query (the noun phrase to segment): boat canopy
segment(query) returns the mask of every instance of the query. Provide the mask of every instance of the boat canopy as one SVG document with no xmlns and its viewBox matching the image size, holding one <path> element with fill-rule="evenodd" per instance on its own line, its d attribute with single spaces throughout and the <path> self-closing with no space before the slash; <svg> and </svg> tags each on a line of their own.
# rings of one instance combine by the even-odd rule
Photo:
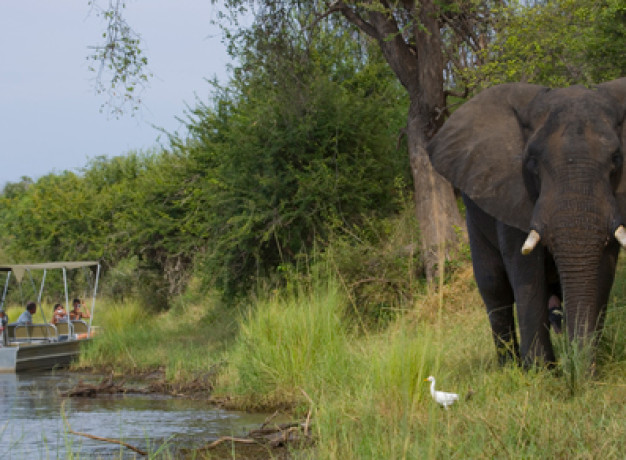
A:
<svg viewBox="0 0 626 460">
<path fill-rule="evenodd" d="M 97 261 L 64 261 L 59 262 L 38 263 L 32 264 L 0 264 L 0 272 L 7 272 L 11 271 L 20 283 L 26 270 L 31 270 L 64 269 L 75 269 L 85 267 L 92 267 L 96 268 L 100 263 Z"/>
</svg>

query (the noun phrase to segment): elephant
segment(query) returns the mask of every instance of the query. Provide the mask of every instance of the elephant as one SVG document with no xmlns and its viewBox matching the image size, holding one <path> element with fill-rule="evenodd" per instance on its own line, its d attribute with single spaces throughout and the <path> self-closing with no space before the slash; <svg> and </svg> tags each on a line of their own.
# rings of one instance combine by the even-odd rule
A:
<svg viewBox="0 0 626 460">
<path fill-rule="evenodd" d="M 555 278 L 562 291 L 563 307 L 568 340 L 580 346 L 588 344 L 593 352 L 602 329 L 609 295 L 614 279 L 620 245 L 626 247 L 626 178 L 623 173 L 623 157 L 626 152 L 626 77 L 589 87 L 575 86 L 554 89 L 527 83 L 507 83 L 488 88 L 466 102 L 450 116 L 426 147 L 434 169 L 462 193 L 466 209 L 466 219 L 475 279 L 486 309 L 500 362 L 514 360 L 529 365 L 554 365 L 555 356 L 550 337 L 547 304 Z M 518 342 L 515 326 L 514 304 L 521 338 Z"/>
</svg>

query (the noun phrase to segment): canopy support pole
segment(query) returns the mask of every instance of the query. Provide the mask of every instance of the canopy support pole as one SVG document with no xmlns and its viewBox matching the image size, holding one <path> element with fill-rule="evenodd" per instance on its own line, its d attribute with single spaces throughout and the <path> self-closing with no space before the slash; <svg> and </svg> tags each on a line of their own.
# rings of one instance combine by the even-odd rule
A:
<svg viewBox="0 0 626 460">
<path fill-rule="evenodd" d="M 47 271 L 45 268 L 43 271 L 42 281 L 41 281 L 39 293 L 37 299 L 37 303 L 39 306 L 45 323 L 46 321 L 43 306 L 42 307 L 41 301 L 43 293 Z M 31 278 L 32 280 L 32 275 Z"/>
<path fill-rule="evenodd" d="M 100 271 L 100 264 L 98 263 L 96 271 L 96 275 L 94 284 L 94 288 L 93 292 L 92 301 L 91 313 L 89 323 L 88 333 L 88 337 L 90 337 L 91 329 L 95 311 L 95 304 L 98 286 Z"/>
<path fill-rule="evenodd" d="M 4 311 L 4 305 L 8 288 L 10 277 L 12 272 L 8 270 L 2 297 L 0 304 L 0 310 Z"/>
</svg>

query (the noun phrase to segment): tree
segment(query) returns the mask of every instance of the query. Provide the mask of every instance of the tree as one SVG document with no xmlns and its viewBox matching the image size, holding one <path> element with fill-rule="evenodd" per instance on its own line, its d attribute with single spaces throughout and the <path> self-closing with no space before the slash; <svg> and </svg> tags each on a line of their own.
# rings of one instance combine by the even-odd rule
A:
<svg viewBox="0 0 626 460">
<path fill-rule="evenodd" d="M 420 225 L 422 250 L 426 257 L 426 273 L 428 279 L 433 279 L 438 261 L 444 256 L 438 252 L 455 248 L 458 235 L 455 229 L 463 226 L 452 188 L 431 166 L 426 150 L 427 143 L 444 121 L 443 113 L 446 106 L 446 95 L 444 89 L 444 46 L 441 28 L 445 23 L 446 13 L 455 14 L 453 9 L 443 10 L 438 2 L 431 0 L 422 1 L 419 5 L 414 1 L 389 2 L 385 0 L 366 2 L 366 7 L 359 6 L 361 2 L 346 2 L 339 0 L 329 6 L 328 12 L 337 11 L 378 43 L 389 65 L 408 93 L 410 102 L 406 129 L 411 169 L 415 188 L 416 214 Z M 468 34 L 466 38 L 470 44 L 471 38 Z"/>
<path fill-rule="evenodd" d="M 187 188 L 190 174 L 185 159 L 161 150 L 142 153 L 130 152 L 123 156 L 95 158 L 79 175 L 73 172 L 51 173 L 34 182 L 27 177 L 18 183 L 6 185 L 0 197 L 0 244 L 7 257 L 17 260 L 66 260 L 99 259 L 105 274 L 118 267 L 136 266 L 137 290 L 152 308 L 166 307 L 170 298 L 184 289 L 190 273 L 191 262 L 206 241 L 206 227 L 197 216 L 197 208 L 203 204 L 193 199 L 195 190 Z M 116 284 L 123 280 L 115 269 Z"/>
<path fill-rule="evenodd" d="M 387 0 L 353 1 L 338 0 L 331 3 L 319 1 L 306 3 L 290 0 L 231 0 L 226 3 L 226 11 L 236 19 L 243 8 L 259 6 L 254 12 L 255 24 L 244 34 L 278 36 L 294 24 L 299 25 L 301 34 L 306 35 L 324 19 L 338 22 L 337 13 L 345 20 L 344 27 L 351 25 L 377 43 L 391 69 L 406 90 L 410 101 L 407 117 L 406 132 L 411 169 L 415 190 L 416 212 L 420 227 L 422 251 L 425 257 L 427 279 L 433 279 L 441 256 L 448 257 L 455 248 L 463 224 L 451 186 L 432 169 L 425 147 L 428 141 L 443 123 L 447 109 L 446 86 L 463 87 L 462 81 L 452 76 L 459 66 L 475 65 L 478 61 L 489 39 L 490 2 L 476 0 L 463 2 L 427 0 L 417 2 L 408 0 L 391 2 Z"/>
<path fill-rule="evenodd" d="M 476 80 L 491 84 L 512 81 L 523 81 L 556 87 L 574 84 L 591 84 L 614 79 L 626 75 L 626 3 L 622 0 L 553 0 L 548 2 L 530 2 L 512 1 L 502 12 L 494 26 L 496 34 L 495 39 L 484 51 L 484 60 L 488 62 L 479 69 L 473 69 Z"/>
<path fill-rule="evenodd" d="M 216 84 L 212 104 L 200 102 L 189 114 L 189 135 L 171 137 L 171 149 L 95 158 L 79 174 L 67 171 L 7 185 L 0 197 L 0 243 L 8 256 L 21 260 L 99 259 L 109 280 L 112 275 L 116 294 L 134 282 L 141 297 L 149 300 L 151 308 L 166 307 L 172 296 L 182 292 L 197 263 L 207 287 L 217 287 L 229 294 L 248 292 L 259 278 L 287 272 L 286 268 L 316 247 L 323 246 L 330 232 L 354 230 L 365 218 L 387 216 L 399 210 L 398 190 L 409 181 L 404 150 L 395 147 L 396 134 L 402 122 L 406 97 L 376 49 L 368 50 L 343 31 L 328 29 L 303 40 L 285 40 L 280 52 L 272 54 L 273 44 L 261 41 L 242 56 L 242 66 L 235 70 L 236 78 L 223 88 Z"/>
<path fill-rule="evenodd" d="M 216 85 L 212 104 L 199 103 L 192 112 L 188 124 L 190 136 L 175 143 L 176 151 L 188 158 L 189 190 L 195 190 L 194 202 L 202 202 L 200 208 L 206 220 L 202 221 L 208 233 L 206 252 L 197 257 L 208 285 L 216 285 L 228 294 L 248 291 L 258 279 L 284 274 L 315 247 L 324 247 L 332 230 L 346 231 L 361 224 L 364 215 L 385 216 L 397 211 L 396 182 L 409 182 L 404 151 L 396 148 L 397 131 L 401 125 L 406 98 L 376 48 L 367 50 L 344 30 L 329 27 L 312 31 L 308 36 L 268 35 L 257 29 L 243 40 L 244 46 L 236 52 L 240 60 L 233 79 L 223 88 Z"/>
<path fill-rule="evenodd" d="M 74 173 L 66 171 L 60 174 L 49 174 L 23 188 L 24 180 L 17 184 L 8 184 L 0 198 L 3 246 L 7 252 L 18 260 L 68 260 L 101 258 L 102 248 L 110 227 L 109 221 L 100 214 L 106 207 L 97 205 L 97 195 L 88 183 Z"/>
</svg>

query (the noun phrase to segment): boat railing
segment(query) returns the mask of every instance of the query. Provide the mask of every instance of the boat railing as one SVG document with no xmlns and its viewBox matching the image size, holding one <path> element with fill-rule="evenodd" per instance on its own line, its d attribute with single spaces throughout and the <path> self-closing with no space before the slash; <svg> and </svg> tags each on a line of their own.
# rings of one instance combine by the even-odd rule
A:
<svg viewBox="0 0 626 460">
<path fill-rule="evenodd" d="M 30 325 L 22 324 L 8 324 L 8 338 L 10 342 L 17 342 L 22 343 L 27 342 L 53 342 L 58 341 L 59 335 L 56 327 L 51 324 L 44 323 L 40 324 L 34 324 Z"/>
</svg>

